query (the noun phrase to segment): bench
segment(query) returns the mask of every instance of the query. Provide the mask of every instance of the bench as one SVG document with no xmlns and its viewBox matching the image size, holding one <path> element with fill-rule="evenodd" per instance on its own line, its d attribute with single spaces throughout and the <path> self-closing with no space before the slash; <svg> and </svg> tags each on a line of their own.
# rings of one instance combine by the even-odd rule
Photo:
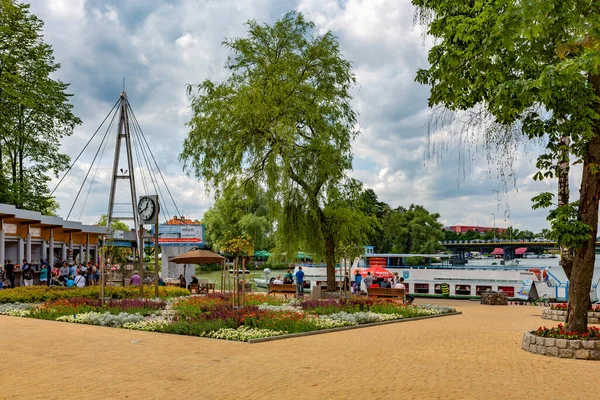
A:
<svg viewBox="0 0 600 400">
<path fill-rule="evenodd" d="M 273 294 L 283 294 L 287 299 L 287 295 L 291 294 L 296 295 L 296 285 L 294 284 L 268 284 L 268 295 Z"/>
<path fill-rule="evenodd" d="M 391 298 L 400 298 L 404 303 L 406 299 L 406 293 L 405 289 L 383 288 L 368 288 L 368 296 L 376 297 Z"/>
<path fill-rule="evenodd" d="M 198 286 L 198 293 L 201 294 L 208 294 L 211 289 L 214 294 L 216 285 L 215 283 L 199 283 Z"/>
</svg>

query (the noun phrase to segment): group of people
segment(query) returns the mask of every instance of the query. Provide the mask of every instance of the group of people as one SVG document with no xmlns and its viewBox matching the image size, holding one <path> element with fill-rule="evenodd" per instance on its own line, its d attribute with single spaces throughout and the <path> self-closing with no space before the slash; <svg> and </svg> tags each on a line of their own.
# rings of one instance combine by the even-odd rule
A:
<svg viewBox="0 0 600 400">
<path fill-rule="evenodd" d="M 271 278 L 269 283 L 274 284 L 292 284 L 296 283 L 296 290 L 297 294 L 302 295 L 304 294 L 304 272 L 302 271 L 302 267 L 298 267 L 298 271 L 292 274 L 291 269 L 287 269 L 286 273 L 283 278 L 283 280 L 281 279 L 281 275 L 277 275 L 275 278 Z"/>
<path fill-rule="evenodd" d="M 356 269 L 355 273 L 353 287 L 353 293 L 358 294 L 362 293 L 361 286 L 364 282 L 367 294 L 370 288 L 383 288 L 404 289 L 406 292 L 406 287 L 404 283 L 404 277 L 398 277 L 395 273 L 392 278 L 381 278 L 373 277 L 370 272 L 367 272 L 367 276 L 363 277 L 360 271 Z M 406 293 L 406 300 L 411 304 L 415 297 Z"/>
<path fill-rule="evenodd" d="M 57 260 L 52 268 L 47 260 L 41 260 L 40 264 L 38 268 L 39 274 L 39 285 L 48 286 L 56 286 L 81 287 L 97 285 L 100 278 L 100 272 L 98 267 L 91 260 L 87 263 L 70 262 Z M 17 286 L 16 277 L 16 272 L 21 272 L 21 280 L 20 285 L 27 286 L 33 286 L 36 269 L 24 259 L 21 264 L 13 264 L 11 260 L 5 260 L 4 267 L 0 272 L 0 289 L 5 288 L 14 288 Z"/>
</svg>

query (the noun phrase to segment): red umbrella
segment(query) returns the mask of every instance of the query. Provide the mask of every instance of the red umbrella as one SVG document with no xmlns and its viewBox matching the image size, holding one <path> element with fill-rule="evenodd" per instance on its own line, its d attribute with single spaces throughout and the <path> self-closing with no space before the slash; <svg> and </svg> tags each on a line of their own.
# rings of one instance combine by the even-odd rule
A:
<svg viewBox="0 0 600 400">
<path fill-rule="evenodd" d="M 380 266 L 374 266 L 367 269 L 361 271 L 361 275 L 364 277 L 368 275 L 367 274 L 369 271 L 373 277 L 380 278 L 391 278 L 395 275 L 386 269 Z"/>
</svg>

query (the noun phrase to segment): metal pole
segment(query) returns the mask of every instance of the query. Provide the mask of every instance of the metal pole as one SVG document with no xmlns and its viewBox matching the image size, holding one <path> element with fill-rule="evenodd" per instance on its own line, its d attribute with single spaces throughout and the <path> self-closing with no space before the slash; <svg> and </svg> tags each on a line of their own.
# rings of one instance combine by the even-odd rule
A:
<svg viewBox="0 0 600 400">
<path fill-rule="evenodd" d="M 157 209 L 155 213 L 155 221 L 154 244 L 154 250 L 155 268 L 155 272 L 154 276 L 155 280 L 155 297 L 158 298 L 159 296 L 159 281 L 158 262 L 159 240 L 159 225 L 158 198 L 157 200 Z M 143 249 L 143 242 L 142 247 Z"/>
<path fill-rule="evenodd" d="M 496 240 L 496 228 L 495 219 L 495 215 L 494 213 L 490 213 L 493 215 L 494 219 L 494 243 Z"/>
<path fill-rule="evenodd" d="M 101 280 L 100 285 L 100 292 L 101 304 L 104 304 L 105 294 L 105 278 L 104 257 L 104 235 L 102 235 L 102 245 L 100 249 L 100 266 L 99 264 Z"/>
<path fill-rule="evenodd" d="M 139 259 L 139 264 L 138 262 L 139 267 L 140 283 L 140 295 L 143 300 L 144 296 L 143 284 L 144 274 L 143 270 L 144 264 L 144 262 L 143 257 L 139 250 L 143 246 L 144 234 L 144 227 L 141 223 L 139 226 L 139 235 L 138 239 L 140 242 L 137 247 L 137 251 Z M 141 245 L 139 244 L 142 243 Z"/>
</svg>

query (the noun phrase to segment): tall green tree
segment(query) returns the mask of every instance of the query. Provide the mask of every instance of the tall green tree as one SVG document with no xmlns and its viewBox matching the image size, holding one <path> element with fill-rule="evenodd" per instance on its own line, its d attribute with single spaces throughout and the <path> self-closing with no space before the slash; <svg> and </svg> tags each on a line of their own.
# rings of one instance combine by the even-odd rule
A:
<svg viewBox="0 0 600 400">
<path fill-rule="evenodd" d="M 392 245 L 392 252 L 396 253 L 431 254 L 443 248 L 438 242 L 444 239 L 443 225 L 438 222 L 440 215 L 436 213 L 429 213 L 423 206 L 417 205 L 412 205 L 407 209 L 400 207 L 392 211 L 384 226 L 385 233 L 389 241 Z"/>
<path fill-rule="evenodd" d="M 194 116 L 188 125 L 190 130 L 180 157 L 186 169 L 205 181 L 209 187 L 223 193 L 233 190 L 239 183 L 256 182 L 266 188 L 271 209 L 278 217 L 278 232 L 288 249 L 287 254 L 294 254 L 302 240 L 309 246 L 307 250 L 326 255 L 328 290 L 335 290 L 336 235 L 344 218 L 336 220 L 335 205 L 340 203 L 338 187 L 348 182 L 346 174 L 352 166 L 351 140 L 357 136 L 356 115 L 351 106 L 349 90 L 356 82 L 349 63 L 340 52 L 338 41 L 331 32 L 319 33 L 312 22 L 307 21 L 301 13 L 290 12 L 272 25 L 247 22 L 248 37 L 226 40 L 223 44 L 233 52 L 226 65 L 232 73 L 225 82 L 217 83 L 210 80 L 188 87 Z"/>
<path fill-rule="evenodd" d="M 554 237 L 563 248 L 576 248 L 571 271 L 565 271 L 570 278 L 568 323 L 571 331 L 586 331 L 590 288 L 593 274 L 600 193 L 600 61 L 598 24 L 600 20 L 599 1 L 557 0 L 507 1 L 488 0 L 473 2 L 446 0 L 413 0 L 422 24 L 437 41 L 429 53 L 430 68 L 418 71 L 417 81 L 431 86 L 430 106 L 441 105 L 453 111 L 476 110 L 491 117 L 499 129 L 488 133 L 501 137 L 516 127 L 529 138 L 547 138 L 547 151 L 538 159 L 536 179 L 553 177 L 558 172 L 563 182 L 565 154 L 571 153 L 577 161 L 583 163 L 582 181 L 579 202 L 565 204 L 564 190 L 560 191 L 559 204 L 549 213 Z M 551 206 L 553 195 L 546 193 L 535 198 L 536 206 Z"/>
<path fill-rule="evenodd" d="M 74 127 L 81 122 L 73 113 L 69 99 L 71 95 L 66 93 L 68 85 L 51 77 L 61 66 L 55 62 L 51 46 L 44 42 L 42 34 L 43 22 L 29 12 L 29 5 L 23 4 L 15 0 L 0 0 L 0 202 L 16 205 L 18 207 L 51 214 L 56 207 L 54 200 L 50 197 L 47 185 L 50 180 L 49 174 L 57 175 L 68 166 L 69 157 L 59 152 L 61 139 L 72 134 Z"/>
<path fill-rule="evenodd" d="M 216 250 L 222 250 L 225 244 L 235 237 L 245 237 L 250 238 L 255 250 L 270 250 L 274 245 L 274 220 L 269 216 L 267 199 L 263 190 L 257 187 L 251 196 L 246 194 L 241 190 L 234 191 L 227 196 L 222 196 L 218 198 L 210 209 L 206 211 L 202 219 L 206 229 L 206 236 L 207 244 L 211 246 Z"/>
</svg>

